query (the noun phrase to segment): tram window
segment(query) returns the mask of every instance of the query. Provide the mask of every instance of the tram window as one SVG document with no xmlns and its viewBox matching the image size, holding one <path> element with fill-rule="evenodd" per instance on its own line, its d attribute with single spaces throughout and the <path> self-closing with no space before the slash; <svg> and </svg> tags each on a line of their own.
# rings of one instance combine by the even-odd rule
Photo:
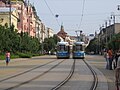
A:
<svg viewBox="0 0 120 90">
<path fill-rule="evenodd" d="M 82 51 L 83 50 L 82 45 L 76 45 L 76 50 L 79 51 L 79 50 Z"/>
<path fill-rule="evenodd" d="M 65 50 L 65 46 L 63 45 L 61 45 L 60 48 L 61 51 L 64 51 Z"/>
<path fill-rule="evenodd" d="M 83 49 L 81 44 L 80 47 L 81 52 Z"/>
</svg>

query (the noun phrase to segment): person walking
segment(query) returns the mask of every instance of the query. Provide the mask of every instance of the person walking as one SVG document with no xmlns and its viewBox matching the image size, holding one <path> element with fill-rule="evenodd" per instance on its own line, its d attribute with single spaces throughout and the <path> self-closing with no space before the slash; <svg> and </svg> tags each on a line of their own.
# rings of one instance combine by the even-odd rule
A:
<svg viewBox="0 0 120 90">
<path fill-rule="evenodd" d="M 104 57 L 106 61 L 106 69 L 109 69 L 109 59 L 108 50 L 105 50 L 104 53 Z"/>
<path fill-rule="evenodd" d="M 109 70 L 112 70 L 112 67 L 113 55 L 111 47 L 108 51 L 109 61 Z"/>
<path fill-rule="evenodd" d="M 10 61 L 10 52 L 6 51 L 6 55 L 5 53 L 6 59 L 6 67 Z"/>
<path fill-rule="evenodd" d="M 119 90 L 120 88 L 120 56 L 118 59 L 117 66 L 115 70 L 115 80 L 116 90 Z"/>
<path fill-rule="evenodd" d="M 117 67 L 118 57 L 119 59 L 120 54 L 120 50 L 118 50 L 117 52 L 116 50 L 115 57 L 115 67 Z"/>
</svg>

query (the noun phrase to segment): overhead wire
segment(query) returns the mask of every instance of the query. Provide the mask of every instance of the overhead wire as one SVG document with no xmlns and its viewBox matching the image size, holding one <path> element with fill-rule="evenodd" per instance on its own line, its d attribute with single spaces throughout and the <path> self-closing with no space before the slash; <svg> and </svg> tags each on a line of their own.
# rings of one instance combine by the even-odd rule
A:
<svg viewBox="0 0 120 90">
<path fill-rule="evenodd" d="M 85 1 L 86 0 L 83 0 L 82 11 L 80 23 L 78 27 L 78 29 L 80 29 L 82 24 L 84 13 Z"/>
<path fill-rule="evenodd" d="M 46 0 L 44 0 L 45 3 L 49 10 L 53 16 L 54 18 L 55 16 L 48 4 Z M 58 19 L 56 19 L 58 25 L 60 26 Z"/>
</svg>

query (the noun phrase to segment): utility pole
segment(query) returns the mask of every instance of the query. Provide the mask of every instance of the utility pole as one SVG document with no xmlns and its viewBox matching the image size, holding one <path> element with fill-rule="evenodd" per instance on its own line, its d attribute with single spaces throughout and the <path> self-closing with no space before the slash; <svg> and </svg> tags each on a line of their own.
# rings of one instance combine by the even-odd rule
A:
<svg viewBox="0 0 120 90">
<path fill-rule="evenodd" d="M 111 19 L 113 19 L 113 30 L 111 31 L 113 31 L 110 36 L 110 40 L 112 37 L 112 36 L 115 32 L 115 28 L 116 16 L 118 15 L 116 15 L 113 13 L 112 12 Z"/>
<path fill-rule="evenodd" d="M 41 24 L 41 53 L 44 54 L 44 39 L 43 41 L 44 37 L 43 35 L 44 31 L 44 26 L 42 22 Z"/>
<path fill-rule="evenodd" d="M 108 40 L 107 37 L 108 39 L 108 35 L 107 24 L 107 19 L 105 22 L 105 26 L 106 38 L 106 47 L 107 45 Z"/>
<path fill-rule="evenodd" d="M 11 0 L 9 0 L 9 25 L 11 29 Z"/>
</svg>

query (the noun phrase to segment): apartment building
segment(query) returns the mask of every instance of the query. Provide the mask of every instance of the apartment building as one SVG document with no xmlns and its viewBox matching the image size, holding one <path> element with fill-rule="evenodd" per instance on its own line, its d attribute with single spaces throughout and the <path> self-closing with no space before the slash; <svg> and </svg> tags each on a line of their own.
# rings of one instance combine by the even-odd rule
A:
<svg viewBox="0 0 120 90">
<path fill-rule="evenodd" d="M 11 0 L 11 4 L 10 2 L 7 2 L 7 0 L 0 0 L 0 24 L 3 25 L 7 22 L 10 27 L 10 24 L 12 24 L 16 27 L 14 28 L 17 29 L 19 33 L 23 32 L 27 32 L 30 36 L 39 38 L 40 42 L 44 41 L 45 38 L 49 36 L 47 35 L 52 36 L 53 32 L 52 29 L 49 28 L 48 30 L 45 25 L 42 22 L 37 15 L 37 13 L 35 7 L 31 4 L 30 3 L 30 2 L 26 0 L 27 1 L 21 0 Z"/>
<path fill-rule="evenodd" d="M 14 28 L 18 30 L 17 24 L 19 19 L 18 13 L 16 8 L 12 7 L 10 8 L 9 9 L 8 4 L 6 4 L 1 1 L 0 2 L 0 24 L 3 25 L 8 24 L 8 26 L 13 25 L 16 27 Z M 11 12 L 10 13 L 10 11 L 11 11 Z"/>
</svg>

